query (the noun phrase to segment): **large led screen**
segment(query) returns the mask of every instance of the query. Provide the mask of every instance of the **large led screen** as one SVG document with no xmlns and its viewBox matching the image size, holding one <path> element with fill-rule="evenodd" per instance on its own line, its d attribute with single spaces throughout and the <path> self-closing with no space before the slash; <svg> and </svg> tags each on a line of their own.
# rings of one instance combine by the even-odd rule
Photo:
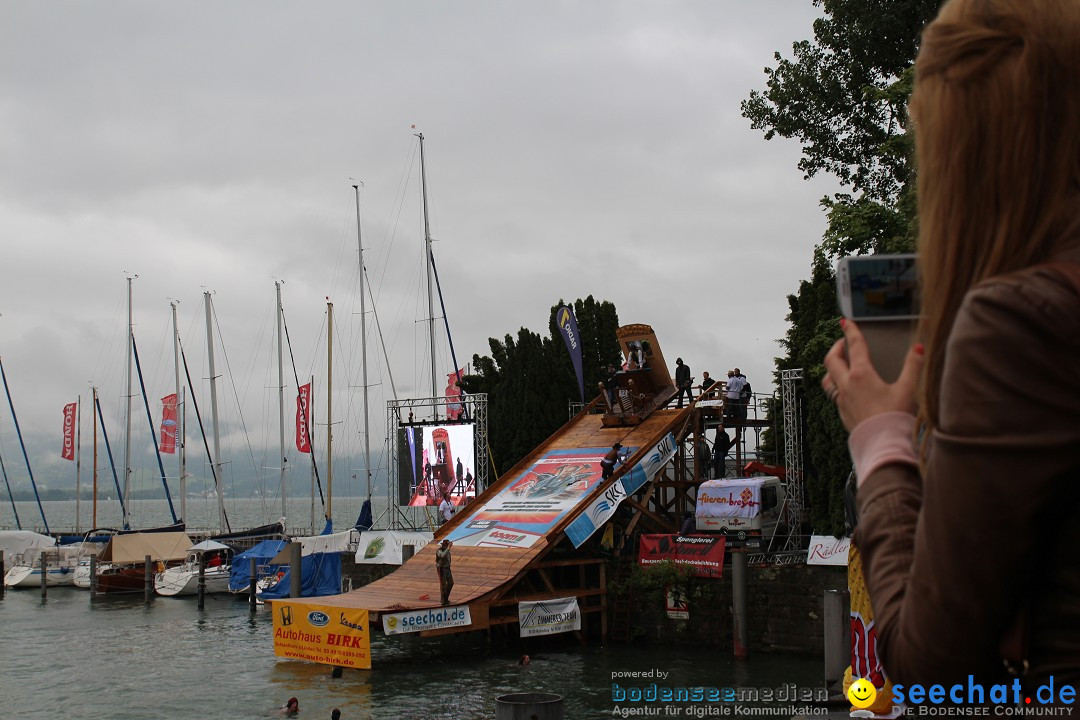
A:
<svg viewBox="0 0 1080 720">
<path fill-rule="evenodd" d="M 454 505 L 460 508 L 476 495 L 476 465 L 473 423 L 439 425 L 405 425 L 399 428 L 398 447 L 399 504 L 413 506 L 437 506 L 444 492 L 449 495 Z"/>
</svg>

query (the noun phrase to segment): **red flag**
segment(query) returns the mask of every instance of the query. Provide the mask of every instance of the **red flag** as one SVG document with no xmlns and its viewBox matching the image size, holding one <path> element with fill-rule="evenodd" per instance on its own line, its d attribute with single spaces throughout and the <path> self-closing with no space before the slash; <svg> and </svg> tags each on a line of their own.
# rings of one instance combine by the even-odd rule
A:
<svg viewBox="0 0 1080 720">
<path fill-rule="evenodd" d="M 299 452 L 310 453 L 311 449 L 308 431 L 310 420 L 310 401 L 311 383 L 299 387 L 299 393 L 297 399 L 296 430 L 296 447 Z"/>
<path fill-rule="evenodd" d="M 63 441 L 61 457 L 66 460 L 73 461 L 75 456 L 74 447 L 74 434 L 76 421 L 77 403 L 71 403 L 64 406 L 63 415 Z"/>
<path fill-rule="evenodd" d="M 162 398 L 163 408 L 163 417 L 160 431 L 161 435 L 160 444 L 160 452 L 168 454 L 174 454 L 176 450 L 177 430 L 177 396 L 175 393 Z"/>
<path fill-rule="evenodd" d="M 459 420 L 463 412 L 463 406 L 460 399 L 462 394 L 458 382 L 458 376 L 464 376 L 464 367 L 460 371 L 448 373 L 447 378 L 448 385 L 445 394 L 448 401 L 447 406 L 447 415 L 449 420 Z"/>
</svg>

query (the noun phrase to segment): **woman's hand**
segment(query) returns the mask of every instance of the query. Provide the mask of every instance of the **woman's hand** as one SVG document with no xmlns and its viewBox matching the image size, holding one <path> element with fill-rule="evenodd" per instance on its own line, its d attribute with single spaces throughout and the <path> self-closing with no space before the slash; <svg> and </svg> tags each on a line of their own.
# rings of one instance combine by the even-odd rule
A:
<svg viewBox="0 0 1080 720">
<path fill-rule="evenodd" d="M 869 350 L 864 337 L 853 320 L 840 319 L 845 337 L 835 343 L 825 357 L 824 364 L 827 371 L 821 385 L 831 401 L 837 405 L 843 424 L 849 432 L 863 420 L 885 412 L 900 411 L 914 414 L 916 410 L 916 390 L 924 359 L 922 344 L 915 344 L 909 349 L 900 375 L 895 383 L 890 384 L 883 381 L 870 361 Z"/>
</svg>

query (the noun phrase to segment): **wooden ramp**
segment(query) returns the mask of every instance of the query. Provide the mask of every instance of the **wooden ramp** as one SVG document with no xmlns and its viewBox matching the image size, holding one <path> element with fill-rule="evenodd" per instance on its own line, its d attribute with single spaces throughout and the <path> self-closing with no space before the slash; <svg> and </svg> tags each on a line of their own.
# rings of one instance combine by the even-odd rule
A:
<svg viewBox="0 0 1080 720">
<path fill-rule="evenodd" d="M 440 607 L 440 590 L 435 565 L 435 549 L 444 536 L 453 539 L 452 570 L 455 581 L 449 604 L 470 606 L 472 625 L 432 633 L 480 630 L 496 623 L 517 621 L 516 603 L 521 600 L 538 600 L 562 596 L 595 596 L 604 594 L 603 569 L 597 579 L 586 579 L 585 566 L 599 566 L 599 561 L 585 553 L 586 545 L 576 552 L 564 533 L 567 526 L 613 483 L 632 468 L 669 433 L 680 434 L 690 420 L 692 408 L 657 410 L 632 427 L 604 427 L 603 415 L 589 414 L 595 403 L 575 417 L 436 532 L 435 539 L 393 573 L 356 590 L 339 595 L 305 599 L 312 604 L 368 609 L 372 623 L 378 622 L 380 613 Z M 549 521 L 543 532 L 529 538 L 531 546 L 512 546 L 517 537 L 511 530 L 493 537 L 483 529 L 491 516 L 489 503 L 504 506 L 508 498 L 551 497 L 558 495 L 566 509 Z M 616 442 L 635 450 L 605 483 L 599 479 L 599 459 Z M 567 471 L 575 471 L 590 460 L 594 463 L 585 481 Z M 580 571 L 581 583 L 575 582 L 575 568 Z M 508 546 L 491 546 L 505 538 Z M 558 554 L 548 555 L 561 543 Z"/>
</svg>

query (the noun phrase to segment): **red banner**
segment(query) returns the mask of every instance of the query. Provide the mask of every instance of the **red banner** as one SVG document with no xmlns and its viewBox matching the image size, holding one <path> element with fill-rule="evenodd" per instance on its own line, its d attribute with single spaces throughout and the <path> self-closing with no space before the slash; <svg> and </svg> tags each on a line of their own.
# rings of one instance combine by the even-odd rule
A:
<svg viewBox="0 0 1080 720">
<path fill-rule="evenodd" d="M 447 408 L 447 417 L 451 420 L 458 420 L 462 415 L 464 409 L 460 399 L 462 394 L 458 382 L 459 374 L 464 377 L 464 367 L 460 371 L 452 372 L 447 375 L 447 379 L 448 385 L 445 392 L 445 395 L 448 401 Z"/>
<path fill-rule="evenodd" d="M 308 430 L 310 426 L 310 403 L 311 383 L 299 387 L 299 393 L 297 399 L 296 428 L 296 447 L 299 452 L 310 453 L 311 449 L 310 440 Z"/>
<path fill-rule="evenodd" d="M 77 408 L 77 403 L 71 403 L 64 406 L 63 415 L 63 441 L 61 457 L 66 460 L 74 461 L 75 457 L 74 440 Z"/>
<path fill-rule="evenodd" d="M 725 552 L 725 537 L 716 535 L 686 535 L 648 534 L 641 536 L 639 551 L 639 564 L 643 566 L 668 561 L 691 565 L 694 577 L 721 578 L 723 569 Z"/>
<path fill-rule="evenodd" d="M 173 455 L 176 451 L 177 431 L 177 396 L 175 393 L 162 398 L 163 408 L 163 413 L 160 431 L 160 452 Z"/>
</svg>

